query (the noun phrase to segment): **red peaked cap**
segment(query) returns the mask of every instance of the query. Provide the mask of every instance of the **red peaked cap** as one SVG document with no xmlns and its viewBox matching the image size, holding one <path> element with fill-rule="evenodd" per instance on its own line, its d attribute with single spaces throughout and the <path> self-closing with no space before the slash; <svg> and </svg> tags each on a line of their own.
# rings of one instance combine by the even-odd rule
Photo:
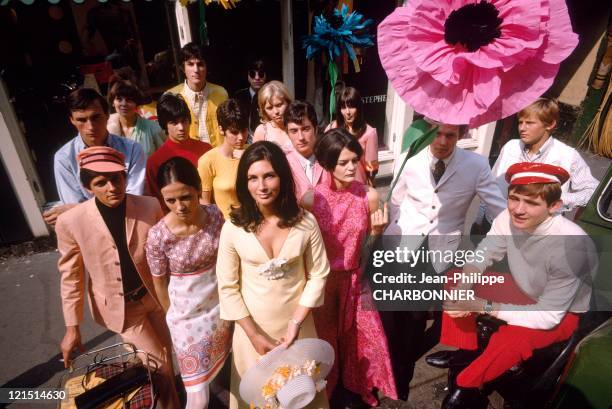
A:
<svg viewBox="0 0 612 409">
<path fill-rule="evenodd" d="M 570 175 L 563 167 L 542 163 L 523 162 L 515 164 L 509 167 L 506 173 L 505 178 L 508 184 L 513 185 L 522 185 L 538 183 L 558 183 L 562 185 L 569 179 Z"/>
</svg>

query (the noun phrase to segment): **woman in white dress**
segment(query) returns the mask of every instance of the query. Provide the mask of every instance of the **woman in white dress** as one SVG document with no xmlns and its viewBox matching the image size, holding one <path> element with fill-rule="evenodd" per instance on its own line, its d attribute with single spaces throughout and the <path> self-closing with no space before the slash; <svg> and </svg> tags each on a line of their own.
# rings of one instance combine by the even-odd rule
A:
<svg viewBox="0 0 612 409">
<path fill-rule="evenodd" d="M 263 355 L 281 343 L 289 346 L 296 338 L 317 338 L 311 309 L 322 305 L 325 283 L 330 269 L 320 231 L 313 215 L 300 209 L 295 198 L 292 174 L 285 155 L 279 146 L 271 142 L 262 141 L 255 143 L 246 149 L 239 163 L 236 185 L 237 194 L 240 205 L 232 209 L 231 218 L 224 224 L 221 234 L 217 264 L 221 311 L 221 318 L 236 322 L 232 345 L 233 351 L 230 403 L 230 408 L 248 408 L 250 403 L 240 400 L 238 390 L 242 374 Z M 307 408 L 328 408 L 325 393 L 321 391 Z"/>
<path fill-rule="evenodd" d="M 160 168 L 157 177 L 162 196 L 170 212 L 149 231 L 146 247 L 147 260 L 152 274 L 157 295 L 166 312 L 166 319 L 171 335 L 181 374 L 187 393 L 187 409 L 201 409 L 208 407 L 209 395 L 209 385 L 223 365 L 229 353 L 232 329 L 231 323 L 220 319 L 219 303 L 215 267 L 220 232 L 224 219 L 216 205 L 200 205 L 201 183 L 196 169 L 189 160 L 179 157 L 174 157 L 165 162 Z"/>
</svg>

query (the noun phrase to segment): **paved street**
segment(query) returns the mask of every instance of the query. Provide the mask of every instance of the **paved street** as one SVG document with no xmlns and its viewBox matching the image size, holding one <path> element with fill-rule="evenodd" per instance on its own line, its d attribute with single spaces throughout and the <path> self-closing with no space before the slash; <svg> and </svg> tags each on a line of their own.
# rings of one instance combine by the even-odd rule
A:
<svg viewBox="0 0 612 409">
<path fill-rule="evenodd" d="M 0 365 L 0 387 L 5 388 L 27 387 L 32 388 L 52 388 L 58 385 L 64 372 L 63 365 L 60 361 L 59 346 L 64 330 L 59 297 L 59 280 L 56 264 L 58 257 L 58 252 L 44 252 L 25 257 L 12 258 L 0 263 L 0 308 L 3 313 L 0 319 Z M 400 402 L 394 402 L 387 399 L 383 401 L 383 408 L 411 408 L 434 409 L 439 407 L 439 401 L 433 400 L 435 386 L 444 382 L 445 371 L 431 368 L 420 361 L 415 379 L 414 392 L 410 400 L 412 405 Z M 120 342 L 120 338 L 93 323 L 89 311 L 86 311 L 86 320 L 81 328 L 84 343 L 88 349 L 94 349 Z M 216 397 L 211 408 L 223 408 L 228 397 L 226 389 L 230 383 L 227 369 L 219 376 L 217 384 L 213 387 Z M 54 405 L 13 404 L 9 405 L 0 404 L 0 407 L 21 408 L 46 408 Z"/>
</svg>

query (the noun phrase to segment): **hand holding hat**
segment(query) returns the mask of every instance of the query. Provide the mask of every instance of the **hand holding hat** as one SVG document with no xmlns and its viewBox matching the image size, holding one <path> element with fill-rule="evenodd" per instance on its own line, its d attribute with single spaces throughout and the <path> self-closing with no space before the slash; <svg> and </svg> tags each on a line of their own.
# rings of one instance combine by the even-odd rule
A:
<svg viewBox="0 0 612 409">
<path fill-rule="evenodd" d="M 325 378 L 331 370 L 334 360 L 334 351 L 330 344 L 322 340 L 312 338 L 296 340 L 288 349 L 282 345 L 269 352 L 243 374 L 239 389 L 242 399 L 255 407 L 263 408 L 299 409 L 308 405 L 314 398 L 317 392 L 323 389 L 325 385 Z"/>
</svg>

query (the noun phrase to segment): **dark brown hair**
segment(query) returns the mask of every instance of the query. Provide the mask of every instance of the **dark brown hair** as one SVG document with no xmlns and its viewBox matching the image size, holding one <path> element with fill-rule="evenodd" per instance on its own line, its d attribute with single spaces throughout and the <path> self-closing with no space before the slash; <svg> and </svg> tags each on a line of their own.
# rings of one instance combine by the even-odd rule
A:
<svg viewBox="0 0 612 409">
<path fill-rule="evenodd" d="M 193 58 L 200 60 L 206 65 L 207 65 L 206 57 L 204 49 L 200 46 L 194 42 L 190 42 L 182 47 L 179 53 L 179 58 L 181 70 L 184 70 L 184 63 Z"/>
<path fill-rule="evenodd" d="M 161 128 L 167 133 L 167 124 L 170 122 L 177 122 L 185 120 L 191 123 L 191 113 L 187 104 L 180 94 L 166 93 L 159 98 L 157 105 L 157 112 L 158 122 Z"/>
<path fill-rule="evenodd" d="M 285 111 L 283 117 L 285 129 L 289 123 L 301 124 L 305 118 L 309 120 L 313 127 L 317 128 L 317 117 L 316 112 L 313 105 L 306 101 L 296 100 L 291 102 Z"/>
<path fill-rule="evenodd" d="M 295 185 L 290 166 L 283 151 L 277 144 L 267 141 L 259 141 L 249 146 L 242 155 L 238 166 L 235 190 L 240 205 L 236 206 L 232 205 L 230 215 L 231 222 L 235 225 L 241 227 L 248 232 L 255 232 L 263 221 L 263 216 L 259 210 L 255 201 L 248 189 L 248 171 L 253 163 L 263 160 L 269 161 L 280 180 L 280 191 L 275 203 L 277 215 L 279 219 L 278 226 L 282 228 L 291 227 L 298 223 L 303 218 L 303 212 L 298 205 L 295 193 Z"/>
<path fill-rule="evenodd" d="M 357 140 L 344 128 L 335 128 L 325 132 L 321 138 L 316 143 L 314 151 L 316 159 L 322 167 L 329 171 L 333 171 L 337 164 L 340 153 L 345 148 L 358 155 L 359 160 L 363 154 L 363 149 Z"/>
<path fill-rule="evenodd" d="M 109 106 L 107 101 L 95 90 L 91 88 L 80 88 L 70 93 L 67 99 L 67 105 L 71 116 L 73 111 L 85 110 L 95 103 L 95 101 L 99 101 L 103 111 L 107 116 L 109 112 Z"/>
<path fill-rule="evenodd" d="M 366 131 L 367 125 L 363 116 L 363 103 L 360 94 L 356 88 L 348 86 L 342 89 L 338 95 L 336 107 L 335 119 L 338 127 L 348 129 L 341 111 L 342 107 L 356 108 L 355 118 L 352 127 L 355 133 L 355 138 L 360 138 L 364 133 Z"/>
<path fill-rule="evenodd" d="M 109 90 L 107 98 L 110 105 L 112 106 L 115 98 L 120 97 L 130 100 L 137 104 L 141 104 L 143 100 L 143 96 L 141 90 L 135 85 L 132 82 L 124 80 L 116 80 L 111 86 Z"/>
<path fill-rule="evenodd" d="M 241 108 L 239 102 L 234 99 L 228 99 L 219 105 L 216 111 L 217 120 L 219 125 L 224 131 L 229 130 L 232 132 L 238 132 L 248 129 L 249 118 Z"/>
<path fill-rule="evenodd" d="M 200 178 L 196 167 L 188 160 L 182 157 L 172 157 L 163 163 L 158 170 L 156 180 L 159 191 L 166 186 L 172 183 L 177 182 L 192 187 L 198 192 L 202 191 Z"/>
</svg>

